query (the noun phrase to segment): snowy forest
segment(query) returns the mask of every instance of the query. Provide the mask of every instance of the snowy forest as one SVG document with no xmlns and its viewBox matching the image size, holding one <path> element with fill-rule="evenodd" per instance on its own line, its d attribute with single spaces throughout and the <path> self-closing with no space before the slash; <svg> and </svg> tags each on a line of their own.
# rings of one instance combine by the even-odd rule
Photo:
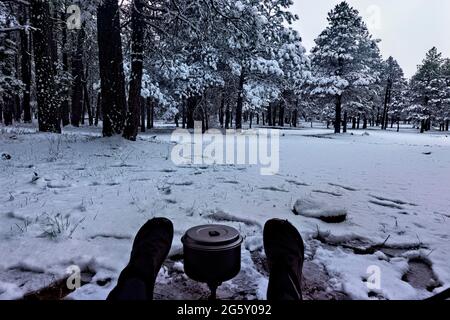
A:
<svg viewBox="0 0 450 320">
<path fill-rule="evenodd" d="M 427 43 L 424 51 L 405 45 L 404 32 L 386 22 L 383 29 L 398 38 L 399 56 L 390 56 L 392 46 L 377 37 L 366 18 L 363 5 L 352 1 L 326 1 L 328 15 L 321 14 L 324 24 L 316 35 L 302 30 L 302 19 L 314 13 L 300 9 L 298 0 L 0 0 L 0 300 L 105 300 L 120 283 L 120 273 L 127 264 L 137 230 L 152 218 L 168 218 L 173 224 L 173 243 L 161 269 L 155 272 L 154 300 L 206 300 L 212 296 L 225 300 L 265 300 L 270 289 L 271 257 L 266 251 L 265 223 L 271 219 L 288 220 L 304 241 L 302 268 L 295 292 L 304 300 L 423 300 L 450 293 L 450 225 L 450 56 L 438 35 L 445 32 L 424 20 L 417 22 L 430 39 L 414 35 L 414 41 Z M 213 284 L 192 280 L 186 248 L 187 229 L 203 225 L 232 227 L 241 241 L 240 272 L 233 278 Z M 419 17 L 433 6 L 422 0 L 413 9 Z M 421 55 L 412 71 L 404 56 L 415 53 Z M 220 147 L 211 152 L 212 141 Z M 408 14 L 399 10 L 396 19 Z"/>
<path fill-rule="evenodd" d="M 309 54 L 303 47 L 301 35 L 288 26 L 299 17 L 289 12 L 290 0 L 271 1 L 125 1 L 119 5 L 118 1 L 11 1 L 0 2 L 0 30 L 1 48 L 0 83 L 1 119 L 6 126 L 19 122 L 27 123 L 39 119 L 39 131 L 59 133 L 65 126 L 96 125 L 103 124 L 103 136 L 122 134 L 126 139 L 135 140 L 139 131 L 153 128 L 155 119 L 164 119 L 184 128 L 193 128 L 194 121 L 202 121 L 204 127 L 240 128 L 251 125 L 296 127 L 300 121 L 320 121 L 334 127 L 336 134 L 348 128 L 391 127 L 406 123 L 414 125 L 422 133 L 433 128 L 448 131 L 450 116 L 450 61 L 435 48 L 428 51 L 412 79 L 406 79 L 395 57 L 383 58 L 378 47 L 379 40 L 373 38 L 358 12 L 344 2 L 329 12 L 329 26 L 317 37 L 315 46 Z"/>
</svg>

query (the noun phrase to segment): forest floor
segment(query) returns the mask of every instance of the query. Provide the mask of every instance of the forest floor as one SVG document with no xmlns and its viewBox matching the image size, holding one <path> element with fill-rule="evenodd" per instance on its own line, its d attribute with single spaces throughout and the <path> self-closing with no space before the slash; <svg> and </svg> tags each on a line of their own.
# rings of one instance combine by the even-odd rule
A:
<svg viewBox="0 0 450 320">
<path fill-rule="evenodd" d="M 133 238 L 140 226 L 152 217 L 161 216 L 169 218 L 175 223 L 175 237 L 170 256 L 159 276 L 155 294 L 156 299 L 207 299 L 207 287 L 187 279 L 183 272 L 181 237 L 188 228 L 201 224 L 224 223 L 236 227 L 245 237 L 242 255 L 242 270 L 238 277 L 219 288 L 218 296 L 223 299 L 265 299 L 268 281 L 261 231 L 266 220 L 273 218 L 288 219 L 299 229 L 306 243 L 306 260 L 304 273 L 305 299 L 423 299 L 450 286 L 450 139 L 448 134 L 436 133 L 421 135 L 410 128 L 401 133 L 375 130 L 360 130 L 337 136 L 325 128 L 313 129 L 284 130 L 281 138 L 280 171 L 276 176 L 262 176 L 258 166 L 175 166 L 170 159 L 172 145 L 169 130 L 157 130 L 140 136 L 137 142 L 131 143 L 119 138 L 101 139 L 99 129 L 67 129 L 62 136 L 36 133 L 35 127 L 18 126 L 11 128 L 0 127 L 0 195 L 0 299 L 14 299 L 29 298 L 104 299 L 113 287 L 121 270 L 127 263 Z M 83 272 L 83 286 L 74 292 L 62 292 L 68 266 L 78 265 Z M 347 212 L 345 221 L 322 222 L 316 212 Z M 370 286 L 371 273 L 380 270 L 379 288 Z"/>
</svg>

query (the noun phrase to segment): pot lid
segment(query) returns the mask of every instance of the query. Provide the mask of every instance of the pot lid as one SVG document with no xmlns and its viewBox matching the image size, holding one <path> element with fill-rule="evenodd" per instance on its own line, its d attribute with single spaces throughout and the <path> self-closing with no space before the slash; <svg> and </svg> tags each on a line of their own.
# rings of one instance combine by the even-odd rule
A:
<svg viewBox="0 0 450 320">
<path fill-rule="evenodd" d="M 211 247 L 217 247 L 230 246 L 230 247 L 241 244 L 243 239 L 240 234 L 237 230 L 231 227 L 223 225 L 205 225 L 192 228 L 188 230 L 182 240 L 185 245 Z"/>
</svg>

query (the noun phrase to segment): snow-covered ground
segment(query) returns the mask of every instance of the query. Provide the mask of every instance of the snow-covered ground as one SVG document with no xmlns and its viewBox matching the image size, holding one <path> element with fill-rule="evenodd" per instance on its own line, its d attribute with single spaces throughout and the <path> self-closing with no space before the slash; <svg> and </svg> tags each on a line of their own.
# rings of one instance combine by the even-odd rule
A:
<svg viewBox="0 0 450 320">
<path fill-rule="evenodd" d="M 126 142 L 120 138 L 104 139 L 96 129 L 69 129 L 61 136 L 35 133 L 34 127 L 0 128 L 0 152 L 12 156 L 0 158 L 0 299 L 17 299 L 64 279 L 68 266 L 77 265 L 83 272 L 85 285 L 70 295 L 68 299 L 104 299 L 113 287 L 120 271 L 127 263 L 134 234 L 145 221 L 156 216 L 169 217 L 175 224 L 175 238 L 170 257 L 159 276 L 156 291 L 156 299 L 203 299 L 209 294 L 206 286 L 192 282 L 183 273 L 181 237 L 188 228 L 199 224 L 224 223 L 238 228 L 245 237 L 241 275 L 219 288 L 218 296 L 225 299 L 264 299 L 267 286 L 267 271 L 262 245 L 262 229 L 266 220 L 274 217 L 288 219 L 298 228 L 306 242 L 305 299 L 421 299 L 450 287 L 450 139 L 447 134 L 420 135 L 411 129 L 401 133 L 362 130 L 339 136 L 326 129 L 284 130 L 281 138 L 280 171 L 277 176 L 262 176 L 257 166 L 175 166 L 170 159 L 171 148 L 169 129 L 142 135 L 137 143 Z M 346 219 L 331 222 L 327 218 L 340 214 Z M 379 288 L 370 283 L 379 272 Z"/>
</svg>

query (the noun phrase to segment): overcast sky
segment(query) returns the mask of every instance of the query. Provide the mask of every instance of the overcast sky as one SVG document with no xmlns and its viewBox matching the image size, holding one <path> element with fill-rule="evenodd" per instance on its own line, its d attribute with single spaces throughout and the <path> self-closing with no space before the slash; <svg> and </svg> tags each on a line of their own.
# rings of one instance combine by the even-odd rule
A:
<svg viewBox="0 0 450 320">
<path fill-rule="evenodd" d="M 427 51 L 435 46 L 442 52 L 445 57 L 450 57 L 450 0 L 347 0 L 351 5 L 359 11 L 368 25 L 370 30 L 375 37 L 381 39 L 381 50 L 385 58 L 391 55 L 398 60 L 405 72 L 406 76 L 410 77 L 415 73 L 417 65 L 422 61 Z M 300 31 L 305 46 L 309 51 L 314 44 L 314 40 L 327 25 L 327 13 L 341 0 L 294 0 L 293 10 L 301 19 L 295 23 L 294 28 Z"/>
</svg>

